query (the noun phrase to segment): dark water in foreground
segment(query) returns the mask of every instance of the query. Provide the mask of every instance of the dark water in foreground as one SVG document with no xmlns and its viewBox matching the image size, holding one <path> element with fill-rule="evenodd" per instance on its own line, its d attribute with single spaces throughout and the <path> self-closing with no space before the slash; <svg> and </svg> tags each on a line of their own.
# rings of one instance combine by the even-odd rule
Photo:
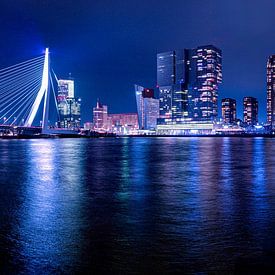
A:
<svg viewBox="0 0 275 275">
<path fill-rule="evenodd" d="M 237 271 L 246 268 L 273 267 L 275 244 L 275 139 L 255 138 L 153 138 L 111 139 L 0 140 L 0 273 L 54 273 L 93 272 L 123 273 L 132 272 L 143 273 Z"/>
</svg>

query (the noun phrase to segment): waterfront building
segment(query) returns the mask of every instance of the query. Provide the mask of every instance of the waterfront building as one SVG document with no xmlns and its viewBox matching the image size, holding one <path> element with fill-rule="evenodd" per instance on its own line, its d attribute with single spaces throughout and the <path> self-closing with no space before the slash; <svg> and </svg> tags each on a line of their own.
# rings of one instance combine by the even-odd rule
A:
<svg viewBox="0 0 275 275">
<path fill-rule="evenodd" d="M 256 125 L 258 121 L 258 102 L 256 98 L 252 97 L 244 97 L 243 102 L 243 120 L 246 125 Z"/>
<path fill-rule="evenodd" d="M 271 124 L 273 129 L 275 126 L 275 55 L 271 55 L 268 59 L 267 64 L 267 122 L 270 126 Z"/>
<path fill-rule="evenodd" d="M 197 121 L 191 121 L 187 123 L 175 124 L 161 124 L 157 125 L 157 129 L 156 133 L 159 135 L 207 135 L 214 134 L 215 132 L 214 124 L 210 122 L 204 121 L 199 122 Z"/>
<path fill-rule="evenodd" d="M 70 129 L 78 128 L 80 127 L 81 117 L 81 98 L 77 98 L 75 97 L 74 86 L 74 80 L 70 79 L 69 80 L 59 79 L 58 82 L 57 109 L 58 107 L 58 127 L 65 128 L 72 128 Z"/>
<path fill-rule="evenodd" d="M 93 123 L 91 122 L 85 122 L 84 125 L 84 130 L 92 130 L 93 128 Z"/>
<path fill-rule="evenodd" d="M 119 135 L 122 134 L 136 134 L 138 129 L 139 129 L 138 121 L 138 117 L 137 113 L 123 113 L 119 114 L 110 114 L 108 115 L 109 131 Z"/>
<path fill-rule="evenodd" d="M 109 130 L 108 119 L 108 109 L 107 105 L 104 105 L 100 103 L 99 98 L 97 101 L 96 107 L 93 108 L 93 127 L 95 131 L 101 132 L 105 132 Z"/>
<path fill-rule="evenodd" d="M 236 100 L 231 98 L 225 98 L 223 99 L 222 100 L 222 116 L 223 122 L 227 124 L 231 124 L 236 123 Z"/>
<path fill-rule="evenodd" d="M 157 124 L 157 120 L 159 117 L 159 100 L 154 97 L 154 89 L 150 89 L 137 85 L 135 85 L 136 102 L 137 104 L 138 119 L 139 129 L 144 130 L 151 130 L 155 129 Z"/>
<path fill-rule="evenodd" d="M 221 50 L 211 45 L 197 47 L 193 49 L 176 50 L 157 54 L 157 79 L 159 90 L 160 117 L 157 124 L 174 124 L 189 123 L 190 121 L 205 122 L 212 122 L 216 121 L 218 112 L 217 102 L 218 96 L 218 87 L 222 80 L 222 66 L 221 68 L 222 57 Z"/>
</svg>

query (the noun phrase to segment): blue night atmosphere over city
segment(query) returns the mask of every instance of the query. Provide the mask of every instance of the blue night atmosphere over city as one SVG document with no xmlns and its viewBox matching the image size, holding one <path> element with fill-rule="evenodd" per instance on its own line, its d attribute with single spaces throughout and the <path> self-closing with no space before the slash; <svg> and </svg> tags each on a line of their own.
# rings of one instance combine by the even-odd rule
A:
<svg viewBox="0 0 275 275">
<path fill-rule="evenodd" d="M 253 1 L 202 1 L 198 0 L 182 1 L 79 1 L 43 1 L 4 1 L 0 3 L 1 11 L 1 49 L 0 54 L 2 67 L 8 66 L 19 61 L 39 55 L 47 45 L 51 48 L 55 70 L 64 78 L 71 72 L 76 81 L 80 96 L 83 97 L 83 118 L 89 120 L 97 97 L 104 101 L 113 112 L 135 112 L 136 108 L 133 90 L 133 83 L 138 83 L 150 87 L 155 87 L 157 82 L 156 75 L 156 53 L 173 49 L 192 48 L 202 45 L 213 44 L 221 49 L 223 53 L 223 76 L 224 80 L 220 92 L 220 98 L 227 97 L 237 98 L 238 117 L 242 115 L 242 100 L 244 96 L 253 96 L 259 99 L 259 116 L 261 121 L 265 120 L 266 63 L 268 56 L 274 53 L 275 37 L 271 35 L 274 21 L 273 14 L 275 4 L 273 0 Z"/>
<path fill-rule="evenodd" d="M 238 274 L 275 274 L 275 38 L 273 34 L 275 2 L 271 0 L 207 0 L 168 1 L 74 0 L 1 0 L 0 5 L 0 253 L 0 274 Z"/>
</svg>

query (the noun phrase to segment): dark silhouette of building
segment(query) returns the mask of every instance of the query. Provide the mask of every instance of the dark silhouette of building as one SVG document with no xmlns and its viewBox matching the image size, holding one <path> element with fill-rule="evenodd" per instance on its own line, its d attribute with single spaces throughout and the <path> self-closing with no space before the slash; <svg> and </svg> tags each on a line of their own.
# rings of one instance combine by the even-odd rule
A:
<svg viewBox="0 0 275 275">
<path fill-rule="evenodd" d="M 232 124 L 236 122 L 236 100 L 231 98 L 225 98 L 223 99 L 222 100 L 222 118 L 224 123 L 228 124 Z"/>
<path fill-rule="evenodd" d="M 258 122 L 258 102 L 256 98 L 252 97 L 244 97 L 243 102 L 243 121 L 248 125 L 256 125 Z"/>
<path fill-rule="evenodd" d="M 62 128 L 78 128 L 80 127 L 81 117 L 81 98 L 75 97 L 74 88 L 74 80 L 72 79 L 65 80 L 63 79 L 59 79 L 58 82 L 58 88 L 57 103 L 59 119 L 58 122 L 58 126 Z"/>
</svg>

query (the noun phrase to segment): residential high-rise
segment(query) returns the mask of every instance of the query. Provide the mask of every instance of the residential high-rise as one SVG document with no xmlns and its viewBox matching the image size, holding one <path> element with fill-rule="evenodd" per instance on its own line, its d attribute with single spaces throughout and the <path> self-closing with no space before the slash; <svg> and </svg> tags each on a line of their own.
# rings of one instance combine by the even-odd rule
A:
<svg viewBox="0 0 275 275">
<path fill-rule="evenodd" d="M 224 123 L 228 124 L 232 124 L 236 122 L 236 100 L 231 98 L 225 98 L 223 99 L 222 100 L 222 118 Z"/>
<path fill-rule="evenodd" d="M 217 109 L 218 87 L 222 80 L 221 55 L 221 50 L 211 45 L 201 46 L 195 49 L 188 49 L 178 50 L 157 54 L 157 75 L 159 90 L 160 114 L 159 124 L 173 124 L 184 123 L 190 121 L 215 121 L 218 113 Z"/>
<path fill-rule="evenodd" d="M 57 104 L 59 115 L 58 126 L 62 128 L 78 128 L 80 127 L 81 117 L 81 99 L 79 98 L 75 98 L 74 95 L 74 80 L 71 79 L 67 80 L 61 79 L 59 80 L 58 81 L 58 87 Z"/>
<path fill-rule="evenodd" d="M 98 98 L 96 107 L 93 108 L 93 127 L 95 131 L 99 131 L 99 132 L 103 131 L 104 132 L 108 131 L 108 109 L 106 105 L 102 105 Z"/>
<path fill-rule="evenodd" d="M 272 125 L 272 127 L 275 127 L 275 55 L 271 55 L 268 59 L 267 64 L 267 120 L 268 124 Z"/>
<path fill-rule="evenodd" d="M 243 121 L 248 125 L 256 125 L 258 121 L 258 102 L 256 98 L 252 97 L 244 97 L 243 102 Z"/>
<path fill-rule="evenodd" d="M 157 124 L 157 120 L 159 117 L 159 100 L 155 98 L 154 97 L 154 90 L 152 89 L 145 88 L 141 86 L 137 85 L 135 85 L 136 100 L 137 106 L 138 115 L 139 129 L 148 130 L 155 129 Z"/>
</svg>

